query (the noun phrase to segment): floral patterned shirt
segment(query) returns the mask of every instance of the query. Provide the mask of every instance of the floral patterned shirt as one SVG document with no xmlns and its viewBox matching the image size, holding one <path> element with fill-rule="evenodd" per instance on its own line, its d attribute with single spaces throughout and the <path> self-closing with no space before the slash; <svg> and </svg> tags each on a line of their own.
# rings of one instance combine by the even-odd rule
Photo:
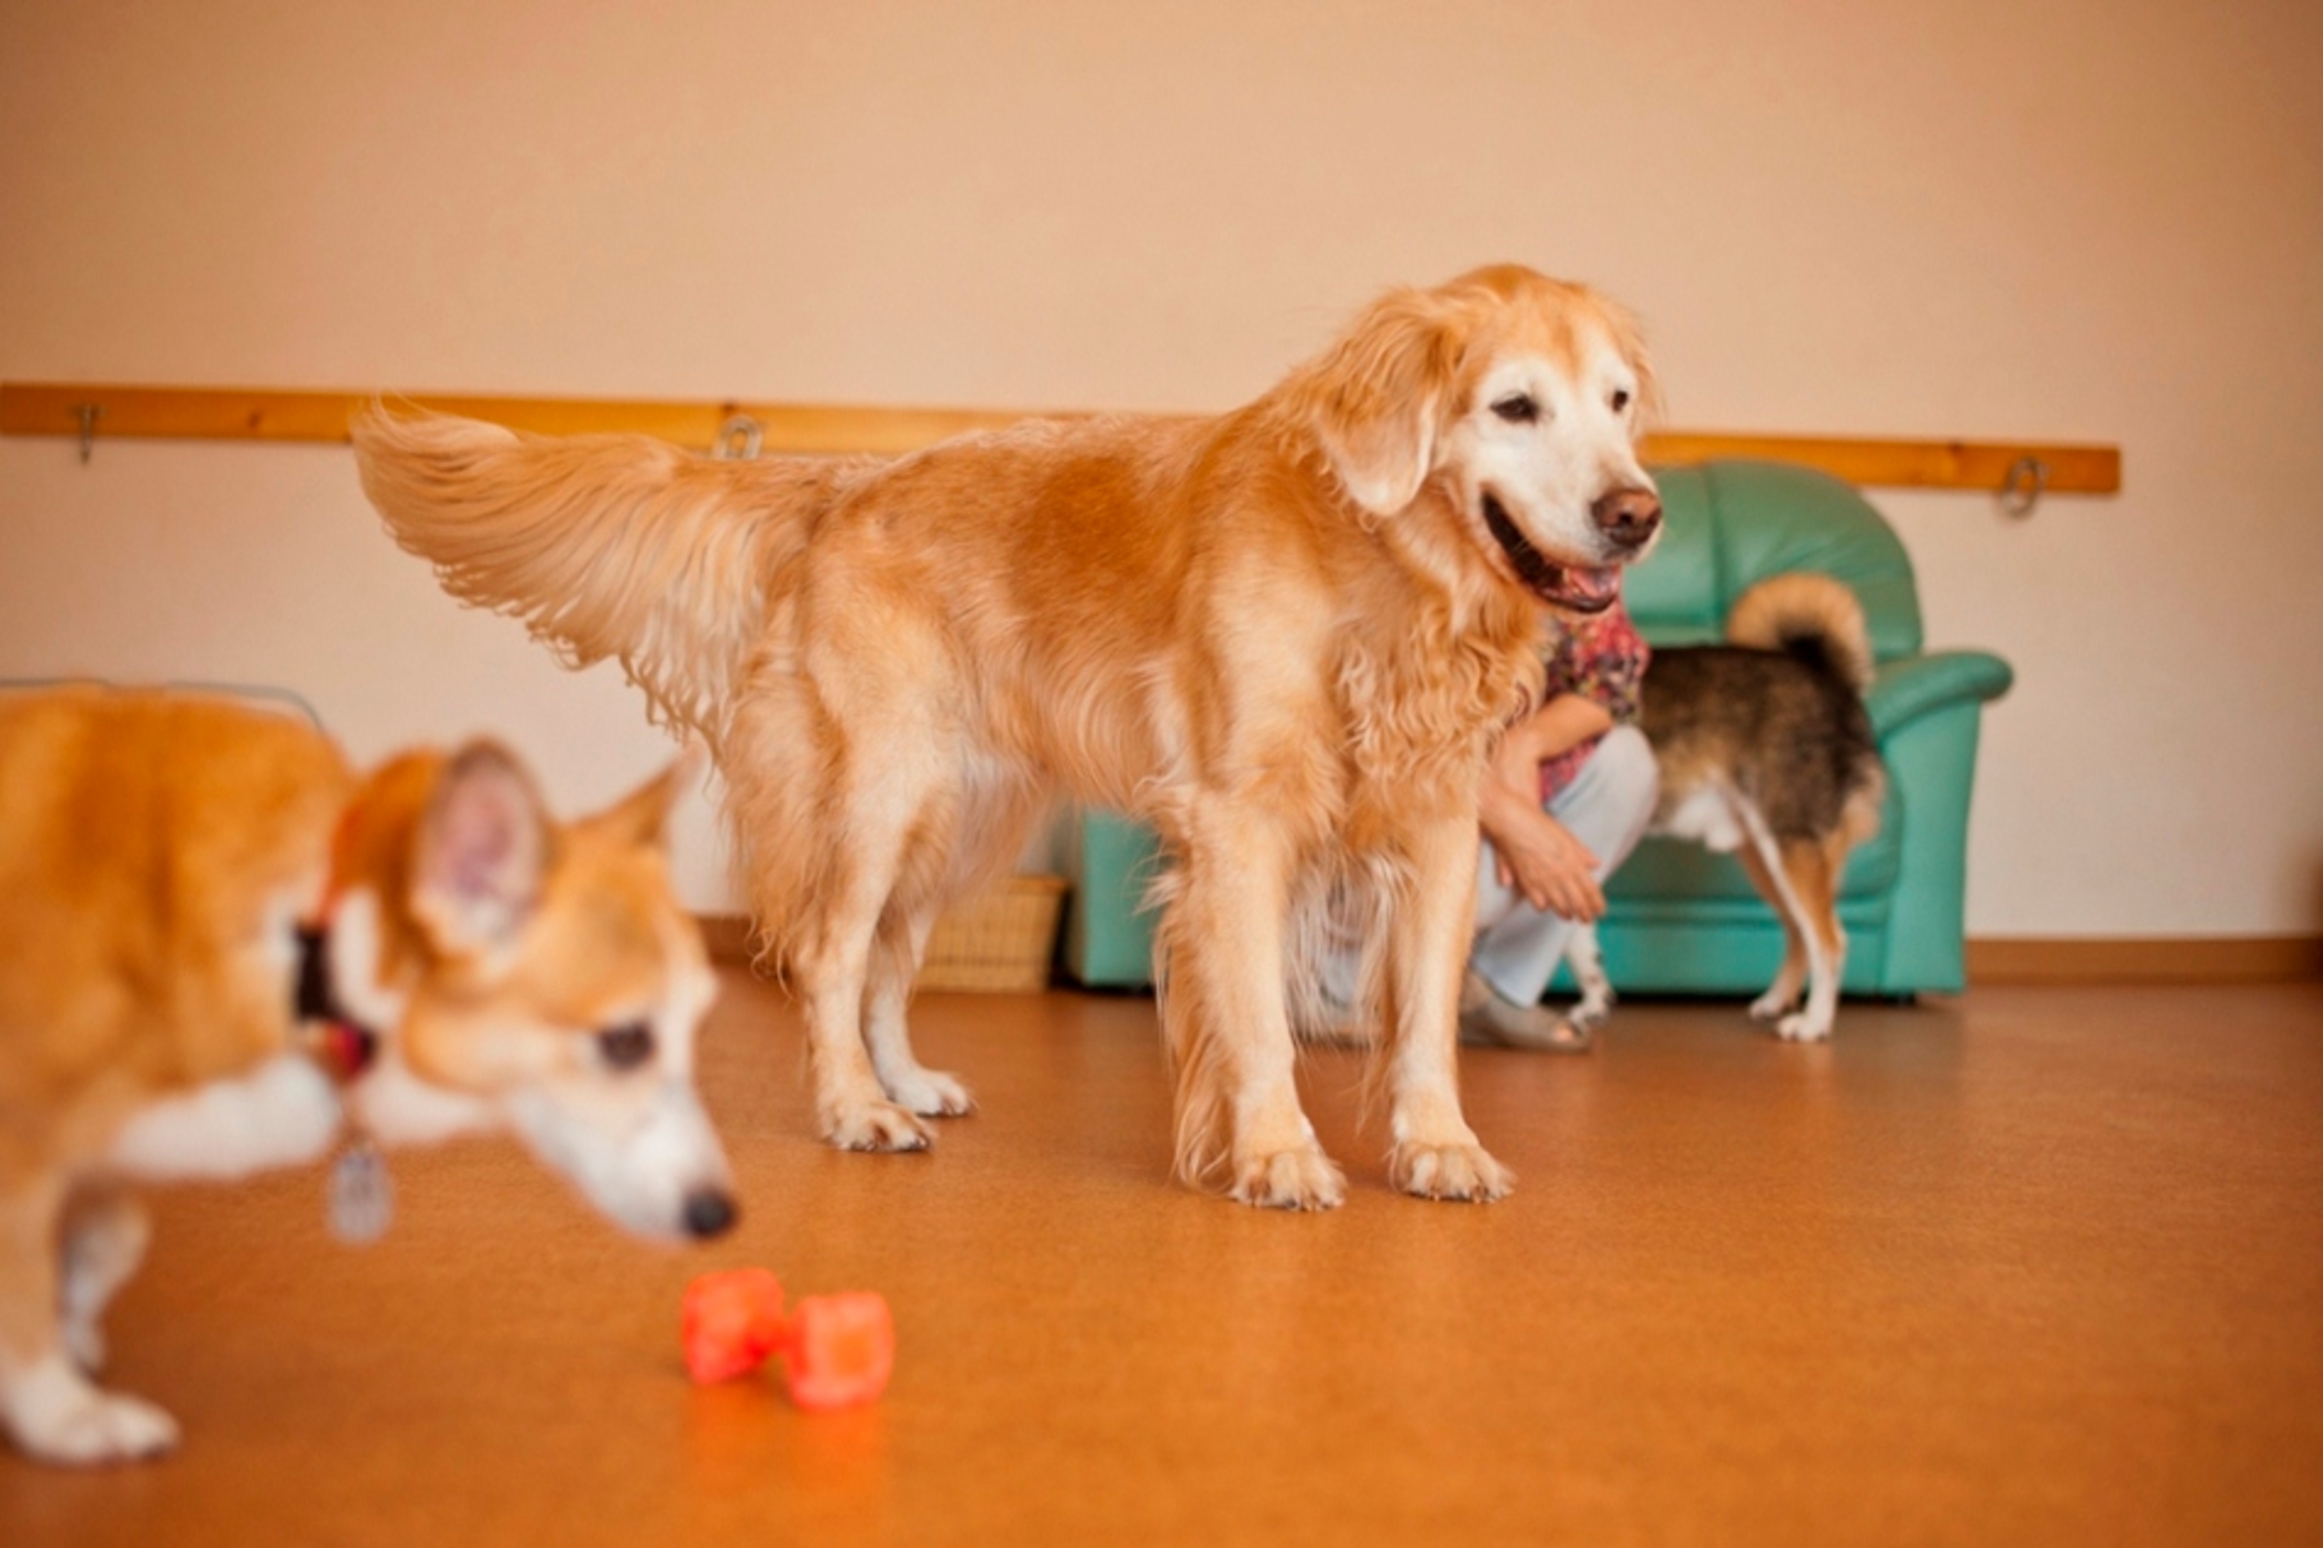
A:
<svg viewBox="0 0 2323 1548">
<path fill-rule="evenodd" d="M 1588 698 L 1603 707 L 1616 725 L 1634 724 L 1639 714 L 1641 684 L 1651 651 L 1634 626 L 1623 603 L 1618 599 L 1602 613 L 1580 618 L 1555 617 L 1551 622 L 1542 704 L 1568 693 Z M 1599 737 L 1593 737 L 1540 764 L 1540 797 L 1545 805 L 1569 784 L 1596 748 Z"/>
</svg>

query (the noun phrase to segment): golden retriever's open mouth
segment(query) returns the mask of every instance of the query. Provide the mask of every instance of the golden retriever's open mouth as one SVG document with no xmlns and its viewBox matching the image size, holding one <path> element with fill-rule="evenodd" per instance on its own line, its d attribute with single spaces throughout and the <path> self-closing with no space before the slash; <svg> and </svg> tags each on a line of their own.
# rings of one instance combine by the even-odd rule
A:
<svg viewBox="0 0 2323 1548">
<path fill-rule="evenodd" d="M 1556 564 L 1546 559 L 1519 530 L 1500 501 L 1489 489 L 1482 494 L 1482 513 L 1487 526 L 1525 585 L 1543 600 L 1556 607 L 1583 614 L 1595 614 L 1609 607 L 1619 594 L 1619 573 L 1615 568 Z"/>
</svg>

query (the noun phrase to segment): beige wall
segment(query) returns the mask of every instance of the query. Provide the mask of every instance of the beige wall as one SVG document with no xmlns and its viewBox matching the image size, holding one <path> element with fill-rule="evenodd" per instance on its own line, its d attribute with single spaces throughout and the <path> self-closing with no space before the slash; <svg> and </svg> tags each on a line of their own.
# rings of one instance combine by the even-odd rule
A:
<svg viewBox="0 0 2323 1548">
<path fill-rule="evenodd" d="M 1984 935 L 2310 931 L 2323 911 L 2323 529 L 2313 511 L 2323 480 L 2323 10 L 2309 4 L 1473 3 L 890 4 L 0 3 L 0 377 L 1002 405 L 1220 407 L 1254 394 L 1372 290 L 1506 257 L 1600 282 L 1649 320 L 1676 424 L 1705 428 L 2101 439 L 2124 446 L 2128 487 L 2113 500 L 2054 499 L 2020 525 L 1975 495 L 1878 495 L 1918 559 L 1933 641 L 1991 646 L 2015 661 L 2021 685 L 1988 719 L 1972 854 L 1971 930 Z M 83 470 L 59 441 L 0 442 L 0 671 L 258 678 L 298 685 L 365 756 L 407 738 L 493 725 L 535 750 L 562 801 L 605 799 L 663 755 L 617 679 L 561 675 L 507 623 L 457 612 L 375 530 L 342 450 L 115 444 Z M 685 847 L 697 900 L 723 896 L 700 814 Z"/>
</svg>

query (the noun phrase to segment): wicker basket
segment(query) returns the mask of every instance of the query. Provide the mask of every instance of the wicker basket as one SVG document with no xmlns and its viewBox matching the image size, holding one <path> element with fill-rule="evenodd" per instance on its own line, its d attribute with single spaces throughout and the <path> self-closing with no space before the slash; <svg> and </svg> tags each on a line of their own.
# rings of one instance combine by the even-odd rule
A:
<svg viewBox="0 0 2323 1548">
<path fill-rule="evenodd" d="M 1066 880 L 1052 875 L 1012 875 L 947 910 L 933 928 L 915 987 L 923 990 L 1005 992 L 1038 991 L 1048 985 Z"/>
</svg>

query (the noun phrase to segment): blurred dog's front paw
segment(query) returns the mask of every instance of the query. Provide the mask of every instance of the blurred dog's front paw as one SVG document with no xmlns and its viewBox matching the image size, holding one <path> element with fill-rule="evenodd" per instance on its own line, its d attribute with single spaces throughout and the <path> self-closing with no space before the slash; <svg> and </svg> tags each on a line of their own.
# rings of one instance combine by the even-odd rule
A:
<svg viewBox="0 0 2323 1548">
<path fill-rule="evenodd" d="M 156 1456 L 176 1448 L 181 1434 L 175 1421 L 159 1407 L 134 1397 L 104 1392 L 86 1380 L 61 1353 L 53 1354 L 14 1380 L 5 1396 L 8 1426 L 27 1453 L 43 1461 L 69 1465 L 97 1465 Z"/>
</svg>

